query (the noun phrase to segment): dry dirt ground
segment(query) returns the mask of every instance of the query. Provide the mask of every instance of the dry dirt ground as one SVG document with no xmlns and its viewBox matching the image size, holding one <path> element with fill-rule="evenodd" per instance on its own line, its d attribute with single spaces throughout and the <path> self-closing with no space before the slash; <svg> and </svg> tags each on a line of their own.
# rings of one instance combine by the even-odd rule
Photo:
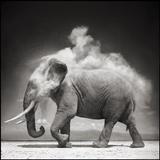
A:
<svg viewBox="0 0 160 160">
<path fill-rule="evenodd" d="M 8 141 L 4 141 L 2 142 L 1 143 L 1 158 L 4 159 L 57 159 L 86 159 L 84 158 L 91 159 L 125 159 L 123 158 L 130 159 L 159 159 L 159 141 L 145 141 L 145 147 L 143 148 L 130 148 L 131 141 L 111 141 L 109 144 L 108 148 L 92 148 L 92 142 L 90 141 L 76 142 L 72 142 L 72 148 L 56 148 L 58 143 L 54 142 L 47 142 L 41 141 L 43 142 L 27 141 L 11 141 L 13 142 Z"/>
</svg>

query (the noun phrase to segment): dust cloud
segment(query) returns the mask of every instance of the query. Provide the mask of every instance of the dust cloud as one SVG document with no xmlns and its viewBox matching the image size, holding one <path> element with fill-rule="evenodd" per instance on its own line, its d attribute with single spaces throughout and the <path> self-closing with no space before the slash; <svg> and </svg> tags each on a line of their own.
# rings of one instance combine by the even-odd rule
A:
<svg viewBox="0 0 160 160">
<path fill-rule="evenodd" d="M 56 58 L 61 61 L 67 64 L 68 67 L 70 72 L 74 69 L 77 68 L 86 69 L 90 70 L 91 69 L 108 69 L 119 74 L 126 79 L 126 82 L 129 82 L 133 88 L 133 92 L 135 97 L 136 104 L 140 107 L 144 108 L 149 106 L 150 105 L 152 89 L 151 81 L 147 79 L 142 75 L 139 73 L 132 67 L 130 65 L 125 59 L 122 55 L 121 53 L 102 53 L 101 50 L 101 46 L 100 42 L 96 40 L 90 35 L 88 35 L 88 27 L 84 26 L 80 26 L 73 29 L 68 37 L 68 38 L 73 46 L 72 48 L 70 47 L 61 50 L 54 54 L 48 55 L 41 58 L 41 60 L 49 60 L 53 58 Z"/>
</svg>

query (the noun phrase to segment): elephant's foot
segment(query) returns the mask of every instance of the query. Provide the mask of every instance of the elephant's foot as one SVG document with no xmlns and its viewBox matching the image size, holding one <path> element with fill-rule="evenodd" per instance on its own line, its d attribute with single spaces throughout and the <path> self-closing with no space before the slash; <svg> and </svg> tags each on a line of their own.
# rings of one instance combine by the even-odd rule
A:
<svg viewBox="0 0 160 160">
<path fill-rule="evenodd" d="M 68 142 L 64 144 L 58 144 L 58 148 L 72 148 L 72 143 Z"/>
<path fill-rule="evenodd" d="M 93 143 L 93 147 L 96 148 L 106 148 L 108 145 L 108 143 L 104 141 L 94 141 Z"/>
<path fill-rule="evenodd" d="M 141 148 L 145 146 L 143 142 L 134 142 L 129 146 L 132 148 Z"/>
<path fill-rule="evenodd" d="M 72 146 L 73 145 L 69 142 L 68 141 L 69 135 L 65 134 L 59 134 L 59 135 L 61 139 L 61 141 L 59 143 L 58 147 L 61 148 L 71 148 Z"/>
</svg>

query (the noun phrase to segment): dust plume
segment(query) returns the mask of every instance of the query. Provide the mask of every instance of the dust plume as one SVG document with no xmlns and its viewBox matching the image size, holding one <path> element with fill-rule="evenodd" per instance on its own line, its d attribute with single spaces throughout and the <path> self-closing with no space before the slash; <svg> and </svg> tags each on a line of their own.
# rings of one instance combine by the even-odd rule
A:
<svg viewBox="0 0 160 160">
<path fill-rule="evenodd" d="M 57 52 L 58 53 L 50 55 L 40 58 L 43 60 L 49 60 L 52 58 L 56 58 L 67 64 L 69 71 L 73 71 L 71 70 L 76 68 L 87 69 L 108 69 L 113 71 L 120 75 L 128 82 L 131 83 L 132 88 L 133 86 L 133 91 L 137 105 L 143 108 L 144 108 L 149 105 L 151 98 L 151 92 L 152 88 L 151 83 L 150 81 L 140 74 L 133 68 L 129 65 L 129 64 L 120 53 L 102 53 L 101 50 L 101 46 L 100 42 L 95 40 L 92 36 L 87 34 L 88 30 L 88 27 L 82 26 L 81 27 L 77 27 L 72 30 L 70 35 L 68 37 L 73 46 L 72 48 L 66 48 Z"/>
</svg>

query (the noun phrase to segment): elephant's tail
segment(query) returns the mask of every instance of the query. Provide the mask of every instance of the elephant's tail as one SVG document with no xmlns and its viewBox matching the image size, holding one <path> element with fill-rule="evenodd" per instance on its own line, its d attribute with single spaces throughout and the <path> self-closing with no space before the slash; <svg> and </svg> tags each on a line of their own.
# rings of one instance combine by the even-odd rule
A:
<svg viewBox="0 0 160 160">
<path fill-rule="evenodd" d="M 126 130 L 127 132 L 129 128 L 127 124 Z"/>
<path fill-rule="evenodd" d="M 133 110 L 134 113 L 135 109 L 136 103 L 134 99 L 132 99 L 131 101 L 132 105 L 131 103 Z"/>
</svg>

